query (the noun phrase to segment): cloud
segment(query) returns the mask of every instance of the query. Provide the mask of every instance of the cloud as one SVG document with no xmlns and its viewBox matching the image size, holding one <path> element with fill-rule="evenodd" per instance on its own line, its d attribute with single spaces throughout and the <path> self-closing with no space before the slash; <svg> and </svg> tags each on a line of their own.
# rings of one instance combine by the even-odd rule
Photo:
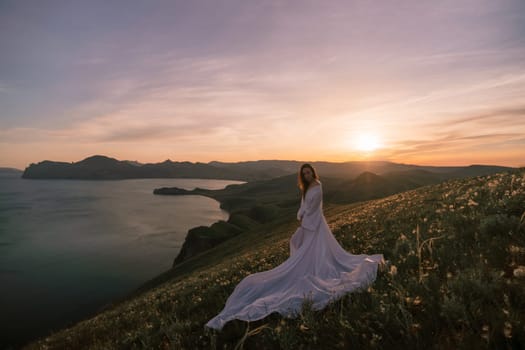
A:
<svg viewBox="0 0 525 350">
<path fill-rule="evenodd" d="M 447 135 L 436 139 L 413 139 L 403 140 L 391 145 L 390 150 L 385 150 L 392 156 L 421 155 L 427 153 L 449 153 L 453 151 L 471 149 L 471 148 L 480 150 L 481 148 L 491 144 L 500 144 L 507 145 L 509 149 L 516 144 L 520 144 L 523 140 L 524 133 L 501 133 L 485 134 L 465 135 L 458 133 L 447 133 Z"/>
<path fill-rule="evenodd" d="M 0 93 L 5 93 L 9 92 L 12 88 L 9 87 L 7 83 L 0 82 Z"/>
<path fill-rule="evenodd" d="M 410 56 L 399 57 L 402 62 L 409 64 L 434 65 L 439 64 L 447 65 L 453 63 L 464 63 L 471 64 L 481 60 L 507 59 L 510 57 L 525 57 L 525 49 L 520 46 L 512 47 L 500 47 L 496 49 L 460 50 L 455 50 L 451 49 L 447 51 L 441 51 L 429 54 L 418 54 Z"/>
<path fill-rule="evenodd" d="M 520 126 L 525 127 L 525 106 L 516 106 L 514 107 L 510 106 L 508 107 L 495 109 L 491 111 L 468 116 L 449 119 L 448 118 L 444 121 L 427 122 L 425 126 L 430 127 L 448 125 L 456 126 L 464 123 L 481 122 L 481 123 L 494 125 L 499 127 L 504 126 L 509 126 L 513 127 Z"/>
<path fill-rule="evenodd" d="M 525 82 L 525 73 L 520 74 L 512 73 L 508 73 L 508 74 L 494 78 L 484 79 L 476 83 L 466 84 L 456 87 L 448 87 L 443 89 L 435 90 L 430 93 L 420 96 L 408 99 L 401 104 L 409 104 L 434 101 L 450 98 L 456 98 L 461 95 L 476 93 L 479 93 L 483 91 L 515 84 L 523 85 Z"/>
</svg>

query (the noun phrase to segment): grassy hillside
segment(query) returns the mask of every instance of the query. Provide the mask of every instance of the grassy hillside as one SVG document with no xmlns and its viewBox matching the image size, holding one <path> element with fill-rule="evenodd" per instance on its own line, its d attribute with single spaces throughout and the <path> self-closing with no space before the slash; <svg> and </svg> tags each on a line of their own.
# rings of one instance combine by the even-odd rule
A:
<svg viewBox="0 0 525 350">
<path fill-rule="evenodd" d="M 200 226 L 189 230 L 181 250 L 174 261 L 173 266 L 224 241 L 254 228 L 261 223 L 266 223 L 283 217 L 283 213 L 293 208 L 297 208 L 300 192 L 297 186 L 297 174 L 293 174 L 266 180 L 255 181 L 242 184 L 233 184 L 217 190 L 198 188 L 188 190 L 175 187 L 164 187 L 154 189 L 153 193 L 157 195 L 199 195 L 208 196 L 219 201 L 222 208 L 230 212 L 229 220 L 218 222 L 210 226 Z M 385 175 L 379 175 L 366 171 L 355 178 L 346 178 L 322 177 L 324 203 L 347 204 L 384 197 L 416 188 L 425 185 L 439 183 L 445 180 L 445 175 L 432 173 L 422 170 L 410 170 L 389 173 Z"/>
<path fill-rule="evenodd" d="M 435 348 L 442 349 L 525 348 L 525 169 L 521 168 L 499 174 L 455 180 L 422 187 L 380 199 L 345 205 L 326 205 L 324 211 L 329 225 L 340 244 L 350 253 L 381 253 L 392 262 L 390 270 L 380 272 L 376 281 L 368 289 L 349 294 L 320 311 L 314 311 L 305 303 L 301 316 L 295 319 L 286 319 L 275 313 L 264 319 L 249 323 L 237 320 L 227 323 L 221 332 L 205 332 L 204 324 L 219 312 L 237 283 L 248 274 L 273 268 L 289 257 L 289 239 L 298 225 L 293 212 L 284 210 L 282 222 L 265 225 L 229 240 L 188 260 L 146 284 L 141 291 L 95 316 L 29 345 L 27 349 L 81 348 L 100 349 L 122 348 L 129 349 L 191 349 L 202 348 L 325 349 L 401 348 L 408 349 Z"/>
</svg>

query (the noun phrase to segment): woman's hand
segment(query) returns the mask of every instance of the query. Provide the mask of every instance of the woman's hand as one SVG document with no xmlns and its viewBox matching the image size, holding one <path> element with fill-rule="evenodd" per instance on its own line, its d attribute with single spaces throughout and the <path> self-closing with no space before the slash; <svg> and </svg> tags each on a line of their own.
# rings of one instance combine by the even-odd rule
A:
<svg viewBox="0 0 525 350">
<path fill-rule="evenodd" d="M 298 210 L 297 215 L 297 220 L 301 221 L 303 216 L 304 216 L 304 209 L 302 205 L 301 208 Z"/>
</svg>

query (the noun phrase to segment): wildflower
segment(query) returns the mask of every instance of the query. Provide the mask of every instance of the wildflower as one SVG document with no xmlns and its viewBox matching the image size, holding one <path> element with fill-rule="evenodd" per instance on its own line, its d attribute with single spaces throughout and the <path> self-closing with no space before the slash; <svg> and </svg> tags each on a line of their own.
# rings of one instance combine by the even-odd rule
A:
<svg viewBox="0 0 525 350">
<path fill-rule="evenodd" d="M 488 184 L 488 185 L 491 190 L 497 187 L 499 183 L 497 179 L 495 179 L 491 181 Z"/>
<path fill-rule="evenodd" d="M 416 332 L 420 330 L 421 328 L 421 324 L 419 323 L 413 323 L 411 326 L 411 330 L 412 332 Z"/>
<path fill-rule="evenodd" d="M 476 206 L 479 204 L 471 199 L 469 199 L 468 204 L 470 206 Z"/>
<path fill-rule="evenodd" d="M 513 275 L 518 278 L 525 278 L 525 266 L 521 265 L 514 269 L 513 271 Z"/>
<path fill-rule="evenodd" d="M 510 322 L 506 321 L 505 320 L 504 327 L 504 334 L 506 338 L 511 338 L 512 336 L 512 324 Z"/>
<path fill-rule="evenodd" d="M 389 275 L 395 276 L 397 273 L 397 267 L 395 265 L 391 265 L 389 273 L 391 274 Z"/>
<path fill-rule="evenodd" d="M 510 245 L 508 249 L 510 254 L 516 254 L 525 253 L 525 248 L 514 245 Z"/>
<path fill-rule="evenodd" d="M 489 326 L 487 325 L 483 325 L 482 328 L 482 332 L 481 337 L 486 340 L 488 341 L 489 337 L 488 338 L 489 330 Z"/>
</svg>

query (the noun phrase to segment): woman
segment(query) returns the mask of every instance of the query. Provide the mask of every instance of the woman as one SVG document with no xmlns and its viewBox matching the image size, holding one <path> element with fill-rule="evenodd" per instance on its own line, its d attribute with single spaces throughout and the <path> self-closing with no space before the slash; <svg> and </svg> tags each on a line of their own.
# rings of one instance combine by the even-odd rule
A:
<svg viewBox="0 0 525 350">
<path fill-rule="evenodd" d="M 298 176 L 298 184 L 302 193 L 301 205 L 296 218 L 302 222 L 290 239 L 290 257 L 281 264 L 273 269 L 248 275 L 238 284 L 226 302 L 224 309 L 204 326 L 220 330 L 228 320 L 236 319 L 251 321 L 262 319 L 273 312 L 277 312 L 286 317 L 297 317 L 305 297 L 313 300 L 312 308 L 316 310 L 322 309 L 330 302 L 339 298 L 346 293 L 361 287 L 366 287 L 375 280 L 379 263 L 384 265 L 383 254 L 367 255 L 354 255 L 347 252 L 341 247 L 333 235 L 322 212 L 322 184 L 312 165 L 306 163 L 301 166 Z"/>
</svg>

